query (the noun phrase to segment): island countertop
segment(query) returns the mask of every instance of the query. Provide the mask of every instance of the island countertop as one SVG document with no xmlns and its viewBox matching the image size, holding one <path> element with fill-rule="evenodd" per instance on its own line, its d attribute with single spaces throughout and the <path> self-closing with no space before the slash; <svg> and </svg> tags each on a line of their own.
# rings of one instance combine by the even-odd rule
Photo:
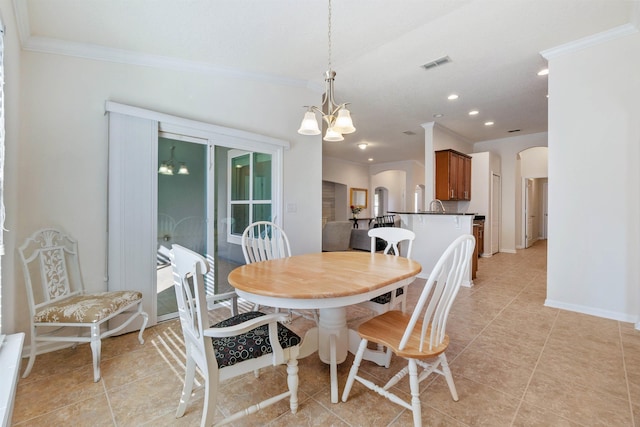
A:
<svg viewBox="0 0 640 427">
<path fill-rule="evenodd" d="M 455 212 L 427 211 L 388 211 L 392 214 L 417 215 L 452 215 L 461 216 L 459 215 L 468 216 L 474 216 L 478 214 L 476 213 Z"/>
</svg>

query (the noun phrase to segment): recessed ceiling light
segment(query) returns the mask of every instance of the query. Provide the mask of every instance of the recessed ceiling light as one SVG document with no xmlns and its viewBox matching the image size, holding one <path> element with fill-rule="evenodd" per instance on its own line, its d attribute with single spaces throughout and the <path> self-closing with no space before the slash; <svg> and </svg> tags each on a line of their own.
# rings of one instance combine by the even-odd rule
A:
<svg viewBox="0 0 640 427">
<path fill-rule="evenodd" d="M 368 144 L 366 143 L 360 143 L 357 145 L 361 150 L 365 150 L 367 148 Z"/>
<path fill-rule="evenodd" d="M 480 114 L 479 113 L 479 111 L 477 110 L 471 110 L 468 114 L 472 116 Z"/>
<path fill-rule="evenodd" d="M 539 76 L 544 76 L 549 74 L 549 70 L 550 69 L 546 68 L 541 70 L 536 74 Z"/>
<path fill-rule="evenodd" d="M 438 114 L 434 114 L 433 117 L 436 118 L 440 118 L 444 116 L 442 113 L 436 113 Z"/>
<path fill-rule="evenodd" d="M 369 158 L 368 161 L 371 162 L 375 159 L 372 158 Z"/>
<path fill-rule="evenodd" d="M 492 121 L 488 121 L 483 124 L 486 126 L 490 126 L 494 125 L 494 122 Z"/>
<path fill-rule="evenodd" d="M 459 95 L 455 94 L 451 94 L 448 96 L 448 100 L 455 100 L 459 98 Z"/>
</svg>

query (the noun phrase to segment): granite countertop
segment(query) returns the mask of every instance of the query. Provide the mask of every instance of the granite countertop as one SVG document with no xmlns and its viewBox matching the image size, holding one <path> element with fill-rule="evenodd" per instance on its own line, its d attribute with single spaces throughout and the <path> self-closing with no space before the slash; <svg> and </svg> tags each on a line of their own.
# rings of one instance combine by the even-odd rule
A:
<svg viewBox="0 0 640 427">
<path fill-rule="evenodd" d="M 430 211 L 420 211 L 414 212 L 404 211 L 391 211 L 388 213 L 395 214 L 405 214 L 428 215 L 444 215 L 467 216 L 473 216 L 477 215 L 476 213 L 456 212 L 452 212 Z"/>
</svg>

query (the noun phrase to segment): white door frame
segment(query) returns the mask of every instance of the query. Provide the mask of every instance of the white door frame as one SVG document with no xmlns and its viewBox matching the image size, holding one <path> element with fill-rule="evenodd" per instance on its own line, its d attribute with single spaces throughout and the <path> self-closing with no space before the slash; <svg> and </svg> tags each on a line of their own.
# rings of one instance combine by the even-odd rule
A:
<svg viewBox="0 0 640 427">
<path fill-rule="evenodd" d="M 283 169 L 284 149 L 289 148 L 289 142 L 266 136 L 182 118 L 140 108 L 108 101 L 104 107 L 109 114 L 109 153 L 108 236 L 107 265 L 109 290 L 137 290 L 143 292 L 143 305 L 149 316 L 149 327 L 157 323 L 156 275 L 155 264 L 157 237 L 157 162 L 158 132 L 165 132 L 207 140 L 210 146 L 216 145 L 272 154 L 272 174 L 273 183 L 272 206 L 274 218 L 282 218 L 283 192 Z M 139 145 L 134 157 L 128 155 L 128 146 Z M 122 333 L 131 332 L 124 329 Z"/>
</svg>

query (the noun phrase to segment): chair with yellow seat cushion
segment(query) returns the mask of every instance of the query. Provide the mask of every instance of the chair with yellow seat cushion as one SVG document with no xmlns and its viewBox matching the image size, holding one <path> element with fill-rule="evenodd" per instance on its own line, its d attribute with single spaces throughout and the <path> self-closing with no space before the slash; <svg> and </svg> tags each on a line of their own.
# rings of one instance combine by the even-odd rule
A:
<svg viewBox="0 0 640 427">
<path fill-rule="evenodd" d="M 147 314 L 142 311 L 142 293 L 135 291 L 122 291 L 91 293 L 85 292 L 79 265 L 77 242 L 69 236 L 56 229 L 43 229 L 36 232 L 19 248 L 24 274 L 30 313 L 31 331 L 30 357 L 23 375 L 25 379 L 30 373 L 41 343 L 54 342 L 90 342 L 93 358 L 94 381 L 98 381 L 100 377 L 101 340 L 122 330 L 139 316 L 143 319 L 138 338 L 141 344 L 144 342 L 142 336 L 148 320 Z M 119 314 L 128 316 L 124 322 L 109 330 L 107 322 Z M 70 330 L 75 334 L 69 335 Z"/>
</svg>

